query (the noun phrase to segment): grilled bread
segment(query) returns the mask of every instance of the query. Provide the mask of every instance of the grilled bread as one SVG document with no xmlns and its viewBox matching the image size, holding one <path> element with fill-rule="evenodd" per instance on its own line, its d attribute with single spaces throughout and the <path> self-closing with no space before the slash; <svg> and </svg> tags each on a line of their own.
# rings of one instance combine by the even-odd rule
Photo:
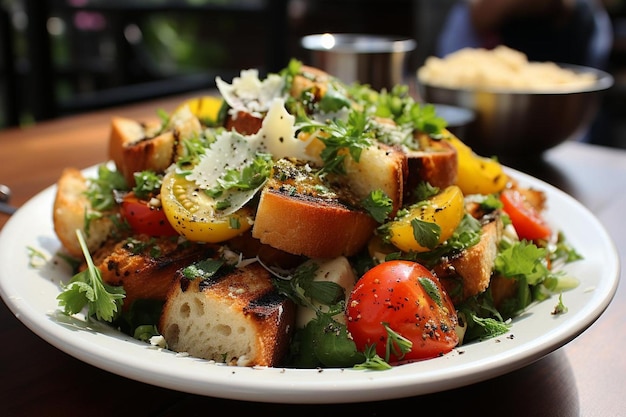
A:
<svg viewBox="0 0 626 417">
<path fill-rule="evenodd" d="M 86 215 L 92 211 L 91 203 L 85 193 L 88 189 L 88 183 L 82 172 L 74 168 L 65 168 L 57 182 L 57 188 L 53 208 L 53 226 L 56 234 L 64 248 L 72 256 L 82 259 L 83 255 L 75 230 L 81 230 L 86 242 L 87 247 L 90 252 L 95 250 L 104 244 L 115 227 L 112 217 L 116 216 L 117 209 L 89 221 L 88 234 L 86 230 Z"/>
<path fill-rule="evenodd" d="M 117 168 L 124 176 L 128 184 L 132 186 L 135 184 L 134 173 L 146 170 L 152 170 L 156 172 L 162 172 L 173 163 L 176 155 L 180 153 L 180 139 L 199 134 L 202 128 L 199 119 L 193 115 L 188 107 L 184 106 L 176 111 L 171 117 L 168 125 L 163 129 L 160 122 L 141 123 L 127 118 L 118 117 L 112 118 L 109 146 L 109 156 L 114 162 Z"/>
<path fill-rule="evenodd" d="M 192 356 L 239 366 L 277 366 L 286 353 L 294 326 L 295 314 L 295 303 L 279 295 L 273 285 L 270 273 L 259 264 L 254 263 L 225 274 L 218 272 L 210 278 L 187 277 L 181 272 L 177 273 L 175 283 L 171 288 L 164 306 L 159 324 L 159 330 L 165 339 L 169 349 L 178 352 L 186 352 Z"/>
<path fill-rule="evenodd" d="M 122 117 L 114 117 L 111 122 L 111 128 L 109 142 L 109 157 L 115 164 L 118 170 L 122 173 L 129 184 L 134 184 L 133 173 L 153 166 L 161 169 L 165 164 L 169 164 L 173 155 L 174 138 L 170 131 L 165 135 L 156 135 L 160 128 L 160 123 L 155 121 L 144 123 Z"/>
<path fill-rule="evenodd" d="M 326 181 L 324 177 L 314 175 L 309 165 L 298 161 L 284 159 L 276 162 L 270 178 L 261 193 L 254 224 L 252 230 L 252 235 L 263 243 L 296 255 L 302 255 L 312 258 L 334 258 L 341 255 L 350 256 L 358 252 L 367 242 L 377 225 L 376 221 L 360 207 L 360 201 L 348 187 L 341 187 Z"/>
<path fill-rule="evenodd" d="M 92 255 L 94 263 L 101 272 L 103 281 L 114 286 L 123 286 L 126 294 L 123 308 L 128 309 L 137 299 L 145 299 L 164 300 L 174 275 L 177 270 L 201 259 L 215 256 L 218 250 L 216 246 L 183 241 L 176 237 L 152 237 L 145 235 L 137 235 L 118 241 L 113 240 Z"/>
<path fill-rule="evenodd" d="M 358 163 L 352 158 L 344 158 L 345 180 L 347 185 L 360 200 L 365 199 L 373 190 L 381 190 L 392 200 L 392 210 L 389 217 L 394 216 L 403 203 L 404 199 L 406 177 L 409 175 L 407 157 L 405 153 L 393 147 L 380 143 L 376 143 L 362 150 Z"/>
<path fill-rule="evenodd" d="M 457 179 L 458 165 L 456 149 L 446 141 L 433 139 L 425 133 L 416 133 L 415 140 L 419 146 L 420 150 L 406 150 L 408 162 L 408 175 L 406 176 L 405 191 L 405 199 L 410 201 L 410 194 L 421 181 L 425 181 L 436 187 L 443 188 L 456 183 Z"/>
<path fill-rule="evenodd" d="M 495 217 L 494 219 L 483 225 L 480 241 L 475 245 L 450 258 L 444 260 L 433 269 L 455 304 L 461 301 L 485 291 L 490 284 L 495 260 L 498 250 L 498 244 L 502 236 L 503 223 L 499 217 Z"/>
</svg>

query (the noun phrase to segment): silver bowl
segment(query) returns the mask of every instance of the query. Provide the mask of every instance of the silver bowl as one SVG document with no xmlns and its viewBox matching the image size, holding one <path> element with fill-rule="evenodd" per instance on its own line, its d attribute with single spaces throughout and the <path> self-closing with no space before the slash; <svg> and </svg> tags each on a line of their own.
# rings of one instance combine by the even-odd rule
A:
<svg viewBox="0 0 626 417">
<path fill-rule="evenodd" d="M 327 72 L 348 84 L 356 82 L 369 85 L 376 90 L 385 89 L 390 90 L 394 85 L 403 83 L 409 56 L 416 46 L 416 41 L 412 39 L 398 36 L 345 33 L 324 33 L 304 36 L 301 40 L 301 46 L 308 51 L 310 64 Z"/>
<path fill-rule="evenodd" d="M 604 71 L 588 67 L 560 64 L 563 68 L 568 68 L 576 72 L 590 72 L 595 74 L 597 82 L 577 90 L 529 91 L 495 89 L 461 89 L 441 87 L 417 80 L 419 92 L 422 100 L 429 103 L 453 105 L 473 110 L 476 116 L 474 121 L 465 128 L 462 140 L 482 155 L 523 156 L 536 155 L 567 140 L 580 140 L 588 131 L 599 110 L 602 94 L 614 84 L 614 78 Z"/>
</svg>

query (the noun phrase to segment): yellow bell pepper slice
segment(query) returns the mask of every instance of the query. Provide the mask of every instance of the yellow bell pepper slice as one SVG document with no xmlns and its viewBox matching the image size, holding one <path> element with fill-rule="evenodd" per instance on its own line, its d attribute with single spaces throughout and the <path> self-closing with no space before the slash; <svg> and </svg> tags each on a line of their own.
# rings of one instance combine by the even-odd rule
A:
<svg viewBox="0 0 626 417">
<path fill-rule="evenodd" d="M 505 188 L 509 179 L 502 166 L 498 161 L 492 158 L 488 158 L 478 155 L 468 146 L 455 136 L 450 135 L 446 138 L 457 151 L 458 167 L 457 184 L 465 195 L 474 194 L 490 194 L 499 192 Z"/>
<path fill-rule="evenodd" d="M 178 106 L 177 110 L 185 106 L 188 106 L 191 112 L 205 125 L 214 125 L 219 119 L 222 108 L 225 104 L 224 100 L 220 97 L 214 96 L 201 96 L 198 97 L 187 99 Z"/>
<path fill-rule="evenodd" d="M 429 247 L 416 239 L 413 222 L 417 220 L 423 222 L 436 224 L 440 230 L 437 245 L 442 243 L 451 237 L 463 218 L 465 211 L 464 196 L 460 188 L 452 184 L 428 199 L 409 206 L 408 213 L 389 223 L 389 242 L 404 252 L 425 252 L 430 250 L 435 246 Z"/>
</svg>

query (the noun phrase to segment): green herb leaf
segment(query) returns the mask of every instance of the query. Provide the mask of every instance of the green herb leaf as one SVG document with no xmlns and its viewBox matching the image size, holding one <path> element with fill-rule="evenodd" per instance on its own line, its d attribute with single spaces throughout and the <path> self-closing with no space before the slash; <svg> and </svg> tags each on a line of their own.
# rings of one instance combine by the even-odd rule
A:
<svg viewBox="0 0 626 417">
<path fill-rule="evenodd" d="M 385 370 L 392 369 L 392 366 L 388 363 L 376 353 L 375 345 L 367 345 L 364 352 L 365 358 L 365 362 L 358 364 L 353 367 L 356 369 L 381 370 Z"/>
<path fill-rule="evenodd" d="M 104 211 L 112 209 L 116 204 L 114 191 L 126 191 L 129 189 L 123 175 L 118 171 L 109 169 L 107 165 L 103 164 L 98 167 L 98 173 L 97 177 L 88 180 L 88 187 L 86 194 L 90 202 L 93 209 L 97 211 Z"/>
<path fill-rule="evenodd" d="M 558 300 L 558 302 L 554 309 L 552 313 L 554 315 L 558 315 L 567 313 L 568 309 L 564 304 L 562 298 L 562 294 L 560 294 Z"/>
<path fill-rule="evenodd" d="M 186 267 L 181 271 L 184 277 L 191 280 L 196 279 L 206 279 L 211 277 L 215 275 L 225 263 L 222 259 L 211 259 L 209 258 L 192 264 Z"/>
<path fill-rule="evenodd" d="M 66 286 L 62 284 L 63 291 L 56 297 L 60 306 L 64 308 L 64 313 L 69 315 L 78 313 L 86 306 L 88 306 L 88 318 L 95 316 L 99 320 L 112 322 L 120 312 L 125 294 L 123 287 L 116 287 L 106 284 L 102 279 L 100 271 L 93 263 L 80 229 L 76 231 L 79 242 L 87 263 L 87 269 L 75 275 Z"/>
<path fill-rule="evenodd" d="M 135 184 L 133 191 L 137 198 L 142 200 L 146 200 L 155 195 L 159 194 L 163 176 L 155 173 L 156 172 L 147 170 L 134 173 Z"/>
<path fill-rule="evenodd" d="M 415 218 L 410 221 L 413 231 L 413 236 L 417 243 L 424 247 L 431 249 L 435 248 L 439 242 L 439 240 L 441 233 L 441 227 L 435 223 L 431 222 L 427 222 L 417 218 Z"/>
<path fill-rule="evenodd" d="M 385 361 L 389 362 L 392 353 L 400 360 L 404 357 L 404 355 L 410 351 L 412 347 L 412 342 L 408 339 L 398 333 L 390 328 L 388 323 L 382 323 L 387 333 L 386 348 L 386 353 Z"/>
<path fill-rule="evenodd" d="M 545 265 L 547 253 L 546 249 L 537 247 L 535 244 L 525 241 L 510 245 L 499 251 L 495 261 L 495 269 L 504 276 L 511 278 L 524 277 L 530 285 L 534 285 L 542 281 L 548 275 L 549 271 Z"/>
<path fill-rule="evenodd" d="M 422 287 L 433 301 L 435 301 L 439 307 L 443 308 L 442 296 L 437 286 L 430 278 L 424 277 L 418 277 L 418 281 Z"/>
<path fill-rule="evenodd" d="M 377 222 L 382 223 L 386 221 L 392 209 L 392 201 L 381 189 L 372 191 L 362 203 L 363 206 Z"/>
</svg>

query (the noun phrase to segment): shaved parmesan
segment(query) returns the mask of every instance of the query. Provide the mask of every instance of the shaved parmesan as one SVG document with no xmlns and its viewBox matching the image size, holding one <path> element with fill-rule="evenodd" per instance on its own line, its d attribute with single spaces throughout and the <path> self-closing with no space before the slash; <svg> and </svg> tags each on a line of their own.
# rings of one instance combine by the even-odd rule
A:
<svg viewBox="0 0 626 417">
<path fill-rule="evenodd" d="M 313 160 L 305 151 L 309 141 L 302 141 L 295 136 L 295 118 L 286 111 L 283 99 L 274 99 L 263 121 L 261 129 L 255 134 L 245 136 L 235 131 L 225 131 L 219 134 L 215 140 L 201 157 L 198 163 L 186 178 L 195 182 L 199 188 L 207 190 L 216 187 L 227 171 L 232 170 L 240 171 L 251 164 L 259 153 L 270 153 L 274 161 L 286 157 L 291 157 L 303 160 Z M 234 189 L 227 190 L 220 199 L 230 202 L 229 208 L 223 211 L 224 215 L 235 212 L 249 201 L 261 187 L 256 189 L 243 191 Z"/>
<path fill-rule="evenodd" d="M 267 112 L 272 101 L 276 98 L 285 98 L 287 94 L 283 92 L 284 86 L 284 80 L 279 74 L 269 74 L 262 82 L 259 78 L 257 69 L 251 69 L 247 70 L 242 70 L 239 77 L 234 77 L 231 85 L 219 77 L 216 77 L 216 84 L 223 98 L 231 108 L 229 112 L 233 117 L 240 111 L 251 114 L 256 117 L 262 117 L 265 112 Z"/>
</svg>

